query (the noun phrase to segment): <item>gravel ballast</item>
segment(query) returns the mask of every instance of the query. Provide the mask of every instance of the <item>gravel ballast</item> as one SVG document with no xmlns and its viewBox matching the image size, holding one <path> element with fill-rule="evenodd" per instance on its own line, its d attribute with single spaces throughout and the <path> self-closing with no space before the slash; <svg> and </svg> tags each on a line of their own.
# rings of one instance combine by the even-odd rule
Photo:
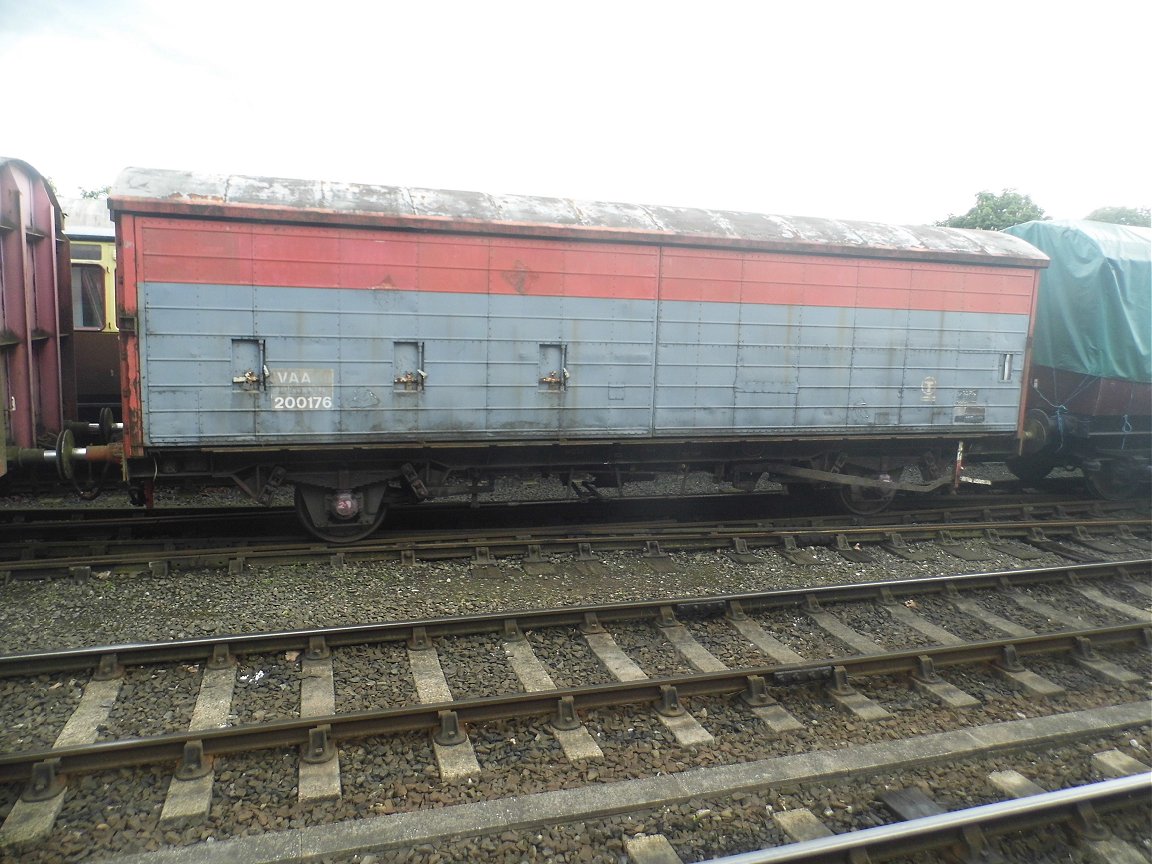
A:
<svg viewBox="0 0 1152 864">
<path fill-rule="evenodd" d="M 178 845 L 320 823 L 626 779 L 896 738 L 1146 698 L 1146 682 L 1109 688 L 1069 659 L 1027 658 L 1028 667 L 1067 688 L 1063 697 L 1039 701 L 992 677 L 965 669 L 947 669 L 942 677 L 981 700 L 980 708 L 961 711 L 941 707 L 894 677 L 853 680 L 858 690 L 893 713 L 892 719 L 866 725 L 818 697 L 786 704 L 803 726 L 797 731 L 767 736 L 745 708 L 726 699 L 689 699 L 686 706 L 717 739 L 713 747 L 681 748 L 650 711 L 593 711 L 583 718 L 606 756 L 592 764 L 567 763 L 544 718 L 485 724 L 469 730 L 484 780 L 445 785 L 438 777 L 427 734 L 341 744 L 341 761 L 348 779 L 340 801 L 300 806 L 295 795 L 297 756 L 294 750 L 229 758 L 217 768 L 216 801 L 204 825 L 158 829 L 154 820 L 170 775 L 164 770 L 95 775 L 83 782 L 86 800 L 102 782 L 109 802 L 136 801 L 133 785 L 143 786 L 138 802 L 95 815 L 82 803 L 58 824 L 50 845 L 36 851 L 33 862 L 81 861 L 102 854 Z M 719 553 L 672 554 L 674 573 L 655 573 L 637 553 L 604 554 L 595 574 L 557 557 L 555 574 L 529 578 L 512 562 L 501 562 L 504 577 L 476 578 L 467 562 L 277 566 L 226 574 L 218 570 L 96 577 L 83 582 L 13 582 L 0 586 L 0 652 L 395 620 L 657 598 L 674 598 L 1063 564 L 1055 554 L 1025 564 L 973 540 L 986 560 L 974 565 L 935 549 L 929 562 L 910 562 L 877 549 L 871 564 L 849 563 L 826 547 L 813 550 L 819 564 L 798 568 L 773 550 L 758 551 L 755 564 L 739 564 Z M 688 803 L 660 811 L 411 849 L 331 859 L 332 863 L 488 861 L 621 862 L 624 835 L 663 832 L 686 861 L 784 842 L 768 816 L 774 806 L 810 806 L 837 831 L 876 823 L 876 791 L 887 779 L 869 778 L 827 790 L 799 789 Z M 337 711 L 412 703 L 416 692 L 402 645 L 345 648 L 334 654 Z M 111 715 L 106 734 L 150 734 L 182 728 L 195 698 L 199 669 L 187 667 L 161 676 L 129 669 L 129 699 Z M 300 659 L 288 653 L 240 657 L 229 723 L 297 716 L 300 690 Z M 435 640 L 445 674 L 456 696 L 522 692 L 498 637 Z M 560 686 L 613 681 L 574 631 L 528 631 L 526 639 Z M 78 698 L 83 681 L 45 692 L 40 706 L 0 748 L 16 750 L 49 744 Z M 651 676 L 690 672 L 653 626 L 612 626 L 612 637 Z M 769 633 L 810 659 L 823 659 L 830 641 L 800 610 L 779 610 L 750 616 Z M 824 609 L 886 647 L 932 643 L 882 610 L 830 603 Z M 687 619 L 680 623 L 730 667 L 770 662 L 719 621 Z M 959 790 L 977 773 L 1005 767 L 949 765 L 898 778 L 900 783 Z M 993 635 L 980 621 L 959 615 L 934 596 L 912 610 L 966 638 Z M 971 594 L 990 610 L 1041 633 L 1066 628 L 991 591 Z M 1072 589 L 1040 587 L 1031 596 L 1062 609 L 1092 605 Z M 1148 761 L 1149 729 L 1101 742 Z M 1118 581 L 1104 593 L 1143 609 L 1150 601 Z M 153 716 L 140 706 L 175 693 L 170 714 Z M 1092 623 L 1121 623 L 1114 612 L 1092 611 Z M 1051 773 L 1055 786 L 1091 770 Z M 85 849 L 76 834 L 101 824 Z M 0 788 L 0 815 L 10 808 L 13 797 Z M 1052 764 L 1052 753 L 1038 753 L 1031 763 Z M 1058 759 L 1085 758 L 1079 746 Z M 1147 675 L 1125 656 L 1115 659 Z"/>
</svg>

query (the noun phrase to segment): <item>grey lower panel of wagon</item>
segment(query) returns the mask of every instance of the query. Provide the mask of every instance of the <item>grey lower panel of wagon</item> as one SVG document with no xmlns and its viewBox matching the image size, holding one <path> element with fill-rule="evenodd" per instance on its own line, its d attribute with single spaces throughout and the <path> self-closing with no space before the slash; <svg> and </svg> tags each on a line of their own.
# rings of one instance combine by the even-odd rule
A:
<svg viewBox="0 0 1152 864">
<path fill-rule="evenodd" d="M 147 444 L 154 446 L 435 441 L 758 434 L 915 432 L 956 433 L 1011 431 L 1017 420 L 1027 323 L 1025 315 L 607 298 L 519 296 L 430 292 L 143 283 L 141 287 L 142 393 Z"/>
</svg>

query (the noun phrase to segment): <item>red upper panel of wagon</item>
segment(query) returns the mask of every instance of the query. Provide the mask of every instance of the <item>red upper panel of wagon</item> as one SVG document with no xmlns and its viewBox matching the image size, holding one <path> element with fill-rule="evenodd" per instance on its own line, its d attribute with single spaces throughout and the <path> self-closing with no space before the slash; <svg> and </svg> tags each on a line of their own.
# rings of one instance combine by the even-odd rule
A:
<svg viewBox="0 0 1152 864">
<path fill-rule="evenodd" d="M 322 224 L 524 237 L 704 247 L 786 253 L 837 255 L 1036 268 L 1046 266 L 1047 257 L 1027 243 L 1003 233 L 920 226 L 907 227 L 873 223 L 664 206 L 595 202 L 566 199 L 260 177 L 214 175 L 182 171 L 129 168 L 120 174 L 109 200 L 113 212 L 180 215 L 249 221 Z"/>
</svg>

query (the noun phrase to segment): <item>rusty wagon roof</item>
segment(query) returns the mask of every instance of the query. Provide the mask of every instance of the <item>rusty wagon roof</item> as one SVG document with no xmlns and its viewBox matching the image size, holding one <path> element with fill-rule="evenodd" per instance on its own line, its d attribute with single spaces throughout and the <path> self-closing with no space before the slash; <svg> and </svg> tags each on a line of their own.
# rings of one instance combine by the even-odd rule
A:
<svg viewBox="0 0 1152 864">
<path fill-rule="evenodd" d="M 1029 267 L 1046 267 L 1047 257 L 1023 240 L 1003 233 L 924 226 L 897 226 L 880 223 L 653 205 L 641 205 L 531 196 L 372 185 L 342 182 L 212 174 L 160 169 L 126 168 L 119 176 L 108 201 L 112 212 L 153 213 L 233 219 L 302 222 L 586 240 L 656 243 L 770 251 L 919 259 Z"/>
</svg>

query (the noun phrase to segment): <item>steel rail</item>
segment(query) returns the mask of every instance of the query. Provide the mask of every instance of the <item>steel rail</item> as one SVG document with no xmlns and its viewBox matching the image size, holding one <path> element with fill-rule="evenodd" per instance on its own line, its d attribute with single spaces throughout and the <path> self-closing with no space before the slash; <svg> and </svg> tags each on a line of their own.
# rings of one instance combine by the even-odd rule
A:
<svg viewBox="0 0 1152 864">
<path fill-rule="evenodd" d="M 810 607 L 814 604 L 844 602 L 893 602 L 902 597 L 958 591 L 986 590 L 1080 579 L 1135 578 L 1152 576 L 1152 558 L 1125 561 L 974 573 L 970 574 L 704 596 L 485 613 L 464 616 L 356 624 L 252 634 L 233 634 L 150 643 L 124 643 L 90 647 L 0 655 L 0 678 L 95 669 L 102 669 L 105 676 L 116 674 L 118 666 L 207 661 L 221 666 L 233 655 L 307 650 L 363 644 L 407 643 L 447 636 L 464 636 L 559 627 L 577 627 L 626 621 L 672 621 L 676 615 L 713 615 L 721 612 L 733 618 L 750 611 Z"/>
<path fill-rule="evenodd" d="M 43 508 L 19 510 L 0 509 L 0 530 L 19 529 L 94 527 L 164 524 L 182 521 L 205 521 L 215 519 L 276 515 L 291 516 L 294 512 L 292 507 L 240 506 L 221 506 L 157 507 L 150 509 L 131 507 L 70 508 Z"/>
<path fill-rule="evenodd" d="M 1009 666 L 1015 656 L 1088 651 L 1092 648 L 1149 641 L 1148 626 L 1133 624 L 953 646 L 940 646 L 874 655 L 856 655 L 827 660 L 731 669 L 714 672 L 514 694 L 282 720 L 206 730 L 195 730 L 127 740 L 0 755 L 0 782 L 17 782 L 31 779 L 36 765 L 52 765 L 52 772 L 68 774 L 184 759 L 188 745 L 195 745 L 197 758 L 294 745 L 315 750 L 318 739 L 335 741 L 423 730 L 451 730 L 465 724 L 543 715 L 566 718 L 582 711 L 640 703 L 653 703 L 661 713 L 682 714 L 680 700 L 686 697 L 742 694 L 750 705 L 767 704 L 765 687 L 788 687 L 827 683 L 843 689 L 851 676 L 905 674 L 916 675 L 926 668 L 1004 662 Z"/>
<path fill-rule="evenodd" d="M 967 527 L 978 517 L 985 523 L 1005 526 L 994 516 L 1044 518 L 1046 524 L 1053 519 L 1098 520 L 1106 517 L 1099 503 L 1066 503 L 1048 506 L 1035 504 L 949 507 L 905 513 L 890 513 L 880 517 L 844 516 L 818 516 L 760 519 L 716 520 L 715 525 L 727 531 L 745 530 L 762 532 L 767 526 L 777 531 L 843 530 L 903 526 L 908 529 L 919 525 L 927 530 Z M 27 531 L 63 533 L 77 529 L 110 528 L 151 529 L 192 522 L 201 523 L 226 519 L 233 525 L 237 519 L 267 521 L 279 515 L 286 517 L 294 513 L 291 509 L 220 508 L 197 508 L 191 512 L 153 511 L 153 516 L 105 517 L 100 512 L 75 511 L 70 519 L 3 521 L 4 511 L 0 511 L 0 531 L 17 530 L 24 534 L 17 543 L 0 543 L 0 558 L 21 562 L 28 551 Z M 636 520 L 600 526 L 590 524 L 556 527 L 532 526 L 533 535 L 542 537 L 567 536 L 572 534 L 617 536 L 621 524 L 626 524 L 634 531 L 646 528 L 692 532 L 693 526 L 664 520 Z M 83 538 L 67 541 L 64 545 L 81 547 L 127 545 L 170 542 L 172 538 L 156 539 L 145 536 L 121 538 Z M 458 540 L 459 533 L 435 529 L 408 536 L 389 535 L 385 546 L 433 542 L 437 540 Z M 470 533 L 487 542 L 523 542 L 522 532 L 512 533 L 505 528 L 476 528 Z M 349 552 L 381 545 L 378 538 L 338 547 Z M 317 541 L 310 539 L 278 544 L 284 548 L 317 548 Z M 520 504 L 516 512 L 524 513 L 526 505 Z M 431 511 L 436 505 L 425 505 Z M 33 551 L 52 551 L 47 548 Z"/>
<path fill-rule="evenodd" d="M 146 509 L 132 507 L 0 509 L 0 531 L 88 527 L 149 527 L 178 521 L 247 518 L 283 519 L 294 525 L 294 509 L 290 506 L 241 505 L 236 506 L 158 507 Z M 967 513 L 998 513 L 1007 515 L 1028 510 L 1035 514 L 1084 511 L 1099 517 L 1107 510 L 1130 510 L 1134 502 L 1092 499 L 1038 498 L 1034 495 L 1021 496 L 1019 500 L 996 500 L 994 496 L 965 495 L 958 498 L 935 498 L 918 501 L 916 509 L 902 509 L 899 501 L 883 513 L 871 516 L 840 514 L 788 517 L 789 523 L 815 519 L 837 520 L 843 524 L 879 523 L 890 519 L 923 521 Z M 488 512 L 515 508 L 520 513 L 532 510 L 585 509 L 591 504 L 645 509 L 662 503 L 674 505 L 675 509 L 712 504 L 723 505 L 738 502 L 745 506 L 762 502 L 782 503 L 786 497 L 776 493 L 717 492 L 686 496 L 605 496 L 598 499 L 555 499 L 478 502 L 476 506 L 449 501 L 435 501 L 414 505 L 398 505 L 389 511 L 398 515 L 440 516 L 459 510 Z M 967 500 L 974 497 L 991 497 L 995 500 Z"/>
<path fill-rule="evenodd" d="M 906 525 L 779 526 L 774 524 L 724 522 L 690 526 L 672 525 L 583 526 L 523 531 L 470 531 L 467 537 L 451 534 L 367 541 L 336 547 L 305 541 L 267 546 L 253 544 L 199 549 L 126 551 L 120 554 L 88 554 L 82 557 L 39 560 L 12 560 L 0 562 L 0 579 L 41 576 L 77 570 L 157 569 L 231 566 L 231 562 L 268 564 L 306 559 L 347 561 L 362 560 L 438 560 L 471 558 L 482 548 L 493 557 L 518 557 L 529 554 L 531 547 L 554 554 L 572 554 L 595 547 L 600 551 L 644 548 L 648 544 L 659 544 L 662 550 L 701 550 L 733 545 L 739 541 L 758 548 L 784 545 L 788 538 L 804 544 L 835 544 L 841 536 L 849 542 L 881 543 L 896 535 L 910 541 L 933 541 L 945 533 L 955 539 L 983 538 L 993 533 L 1003 538 L 1028 537 L 1036 530 L 1066 537 L 1090 529 L 1148 529 L 1149 518 L 1034 520 L 1010 523 L 992 521 Z"/>
<path fill-rule="evenodd" d="M 1090 834 L 1100 830 L 1094 819 L 1100 813 L 1147 806 L 1152 793 L 1152 776 L 1150 772 L 970 808 L 773 848 L 712 859 L 704 864 L 841 864 L 859 860 L 879 861 L 904 857 L 948 846 L 970 850 L 974 862 L 981 851 L 979 834 L 1002 835 L 1040 828 L 1049 829 L 1056 823 L 1073 823 L 1081 833 Z"/>
</svg>

